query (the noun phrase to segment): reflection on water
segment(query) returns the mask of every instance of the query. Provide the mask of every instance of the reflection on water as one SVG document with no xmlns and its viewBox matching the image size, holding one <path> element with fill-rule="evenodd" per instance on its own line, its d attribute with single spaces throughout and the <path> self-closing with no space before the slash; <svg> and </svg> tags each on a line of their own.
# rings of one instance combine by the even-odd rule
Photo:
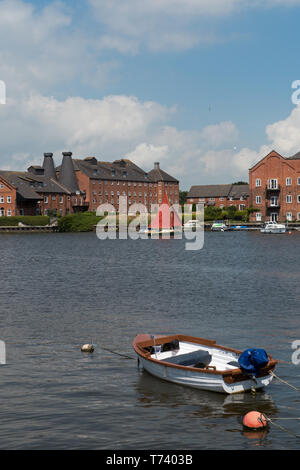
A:
<svg viewBox="0 0 300 470">
<path fill-rule="evenodd" d="M 7 344 L 7 365 L 2 367 L 0 392 L 1 448 L 164 449 L 256 449 L 297 449 L 299 444 L 294 437 L 273 427 L 261 435 L 249 434 L 242 426 L 242 418 L 248 411 L 257 410 L 271 417 L 299 417 L 299 393 L 274 380 L 264 393 L 227 396 L 210 392 L 200 391 L 161 381 L 138 369 L 136 362 L 110 353 L 107 348 L 134 358 L 132 342 L 137 333 L 167 333 L 178 332 L 213 339 L 219 344 L 243 350 L 249 347 L 262 347 L 274 357 L 288 362 L 277 366 L 277 375 L 300 388 L 300 368 L 291 364 L 291 343 L 300 338 L 299 299 L 300 233 L 287 237 L 238 232 L 219 234 L 207 232 L 205 236 L 204 248 L 197 252 L 186 252 L 184 240 L 161 241 L 157 240 L 98 240 L 95 234 L 64 234 L 0 235 L 0 254 L 5 273 L 1 278 L 0 303 L 0 338 Z M 98 345 L 92 355 L 86 355 L 80 351 L 82 344 L 93 342 Z M 297 434 L 297 421 L 290 420 L 289 429 Z"/>
<path fill-rule="evenodd" d="M 137 397 L 137 406 L 142 406 L 149 407 L 162 405 L 172 407 L 183 407 L 194 408 L 190 416 L 201 417 L 226 417 L 230 418 L 234 416 L 242 417 L 255 406 L 255 411 L 260 411 L 271 417 L 276 416 L 278 410 L 272 398 L 272 396 L 264 391 L 258 391 L 254 394 L 250 393 L 229 395 L 190 388 L 179 385 L 166 382 L 147 373 L 149 372 L 142 370 L 136 385 Z"/>
</svg>

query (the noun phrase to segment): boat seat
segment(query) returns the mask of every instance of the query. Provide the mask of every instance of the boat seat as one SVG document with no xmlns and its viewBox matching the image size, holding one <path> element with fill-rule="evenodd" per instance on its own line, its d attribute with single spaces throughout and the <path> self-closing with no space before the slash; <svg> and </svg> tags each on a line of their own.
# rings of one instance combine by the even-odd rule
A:
<svg viewBox="0 0 300 470">
<path fill-rule="evenodd" d="M 234 360 L 229 362 L 226 364 L 234 366 L 238 368 L 241 366 L 239 365 L 238 361 L 234 361 Z"/>
<path fill-rule="evenodd" d="M 163 362 L 166 362 L 179 365 L 186 366 L 193 366 L 197 364 L 200 368 L 200 366 L 205 367 L 210 363 L 212 358 L 211 353 L 210 355 L 208 351 L 202 350 L 198 350 L 190 353 L 182 354 L 181 354 L 164 359 Z"/>
</svg>

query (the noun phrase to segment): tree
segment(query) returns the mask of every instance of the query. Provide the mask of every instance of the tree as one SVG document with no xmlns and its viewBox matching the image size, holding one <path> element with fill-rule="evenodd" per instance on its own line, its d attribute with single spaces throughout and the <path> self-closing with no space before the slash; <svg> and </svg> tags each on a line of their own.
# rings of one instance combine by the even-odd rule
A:
<svg viewBox="0 0 300 470">
<path fill-rule="evenodd" d="M 179 202 L 182 206 L 183 205 L 186 203 L 188 191 L 179 191 Z"/>
</svg>

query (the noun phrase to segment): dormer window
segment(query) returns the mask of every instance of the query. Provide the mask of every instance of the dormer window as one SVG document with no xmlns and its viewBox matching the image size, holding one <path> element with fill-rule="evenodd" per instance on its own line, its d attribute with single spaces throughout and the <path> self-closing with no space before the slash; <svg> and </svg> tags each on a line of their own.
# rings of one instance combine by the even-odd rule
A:
<svg viewBox="0 0 300 470">
<path fill-rule="evenodd" d="M 111 172 L 112 176 L 115 176 L 116 172 L 115 174 L 115 170 L 112 170 Z"/>
<path fill-rule="evenodd" d="M 123 171 L 122 174 L 123 177 L 126 177 L 127 175 L 127 171 Z"/>
</svg>

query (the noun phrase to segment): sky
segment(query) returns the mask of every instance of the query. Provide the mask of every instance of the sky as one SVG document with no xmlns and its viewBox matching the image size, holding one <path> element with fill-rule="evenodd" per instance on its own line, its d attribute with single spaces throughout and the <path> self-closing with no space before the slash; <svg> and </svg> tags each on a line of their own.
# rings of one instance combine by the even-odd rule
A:
<svg viewBox="0 0 300 470">
<path fill-rule="evenodd" d="M 292 82 L 300 80 L 299 31 L 300 0 L 75 0 L 69 1 L 37 0 L 0 0 L 0 80 L 6 84 L 6 104 L 0 104 L 0 169 L 23 170 L 33 164 L 41 164 L 44 152 L 53 152 L 56 165 L 61 164 L 61 151 L 72 151 L 75 159 L 93 155 L 104 162 L 127 157 L 148 172 L 158 160 L 163 169 L 180 180 L 180 189 L 187 190 L 194 184 L 221 184 L 248 179 L 248 169 L 273 149 L 287 158 L 300 150 L 300 105 L 292 101 Z"/>
</svg>

